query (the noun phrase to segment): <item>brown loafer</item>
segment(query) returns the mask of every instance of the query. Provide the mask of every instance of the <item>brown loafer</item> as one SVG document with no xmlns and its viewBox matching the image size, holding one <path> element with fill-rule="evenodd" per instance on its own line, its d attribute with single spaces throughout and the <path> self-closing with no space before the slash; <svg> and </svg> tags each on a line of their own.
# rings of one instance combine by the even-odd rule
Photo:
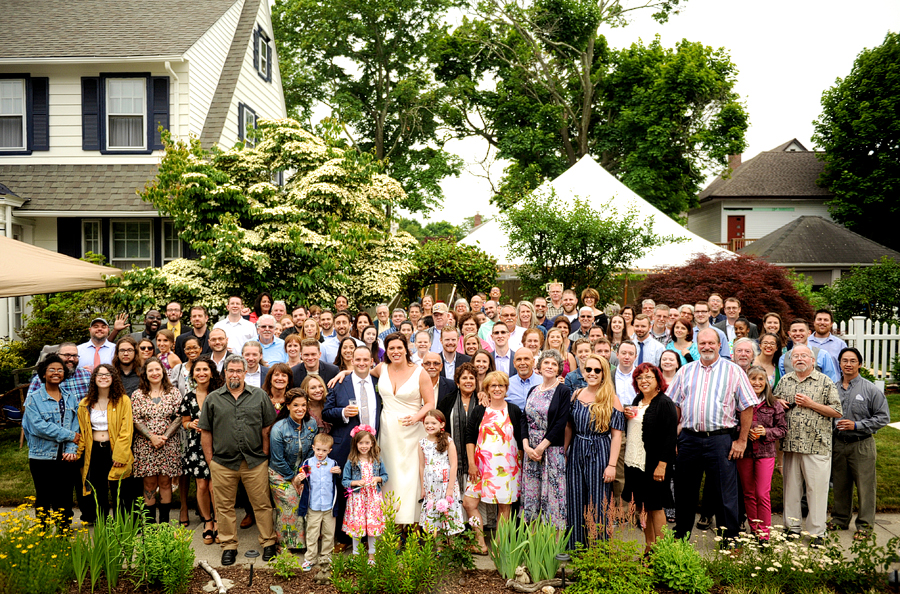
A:
<svg viewBox="0 0 900 594">
<path fill-rule="evenodd" d="M 255 517 L 253 513 L 248 513 L 240 523 L 240 529 L 246 529 L 252 527 L 255 523 Z"/>
</svg>

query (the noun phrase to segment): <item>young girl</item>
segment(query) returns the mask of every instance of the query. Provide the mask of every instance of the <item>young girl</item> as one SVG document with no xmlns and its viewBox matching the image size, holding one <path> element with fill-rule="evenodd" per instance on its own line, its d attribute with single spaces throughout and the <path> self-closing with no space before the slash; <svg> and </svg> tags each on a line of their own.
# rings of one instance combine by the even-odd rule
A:
<svg viewBox="0 0 900 594">
<path fill-rule="evenodd" d="M 380 449 L 375 440 L 375 429 L 368 425 L 360 425 L 351 430 L 351 439 L 350 452 L 342 474 L 342 486 L 349 492 L 342 530 L 353 538 L 353 553 L 357 554 L 361 539 L 368 535 L 368 547 L 369 563 L 374 565 L 375 539 L 382 534 L 385 526 L 382 508 L 382 498 L 381 487 L 389 478 L 380 459 Z"/>
<path fill-rule="evenodd" d="M 752 530 L 760 540 L 768 540 L 771 521 L 771 505 L 770 496 L 772 476 L 775 464 L 776 444 L 786 433 L 787 423 L 783 406 L 775 399 L 765 368 L 755 365 L 748 369 L 748 380 L 761 401 L 754 411 L 749 437 L 751 445 L 744 457 L 736 461 L 743 488 L 746 513 Z"/>
<path fill-rule="evenodd" d="M 427 436 L 419 441 L 419 471 L 422 488 L 422 507 L 420 523 L 427 532 L 438 532 L 449 535 L 461 532 L 464 528 L 457 473 L 458 458 L 456 446 L 445 430 L 446 418 L 441 411 L 433 409 L 426 413 L 423 423 Z"/>
</svg>

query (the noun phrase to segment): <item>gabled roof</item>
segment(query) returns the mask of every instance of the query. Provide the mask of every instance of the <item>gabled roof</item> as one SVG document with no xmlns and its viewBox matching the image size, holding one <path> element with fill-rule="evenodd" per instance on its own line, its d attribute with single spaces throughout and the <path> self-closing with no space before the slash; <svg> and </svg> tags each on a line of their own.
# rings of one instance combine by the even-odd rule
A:
<svg viewBox="0 0 900 594">
<path fill-rule="evenodd" d="M 182 55 L 238 0 L 0 0 L 0 10 L 5 41 L 0 49 L 0 59 L 8 58 L 129 57 Z"/>
<path fill-rule="evenodd" d="M 739 250 L 738 253 L 758 256 L 774 264 L 821 264 L 846 266 L 864 264 L 870 264 L 886 255 L 900 262 L 900 253 L 868 239 L 838 224 L 818 216 L 801 216 L 762 238 Z"/>
<path fill-rule="evenodd" d="M 158 164 L 74 165 L 24 165 L 0 165 L 0 180 L 20 197 L 30 200 L 17 211 L 24 215 L 29 212 L 52 211 L 88 212 L 96 211 L 145 212 L 157 212 L 154 206 L 143 201 L 136 193 L 158 174 Z"/>
<path fill-rule="evenodd" d="M 16 194 L 5 185 L 2 183 L 0 183 L 0 196 L 10 196 L 18 198 L 20 197 Z"/>
<path fill-rule="evenodd" d="M 775 199 L 780 198 L 827 198 L 833 195 L 829 191 L 816 185 L 816 181 L 824 169 L 824 164 L 817 159 L 816 152 L 806 150 L 795 138 L 770 151 L 765 151 L 741 164 L 732 171 L 728 179 L 719 176 L 698 195 L 701 203 L 712 199 L 747 198 Z M 793 144 L 805 150 L 785 150 Z"/>
</svg>

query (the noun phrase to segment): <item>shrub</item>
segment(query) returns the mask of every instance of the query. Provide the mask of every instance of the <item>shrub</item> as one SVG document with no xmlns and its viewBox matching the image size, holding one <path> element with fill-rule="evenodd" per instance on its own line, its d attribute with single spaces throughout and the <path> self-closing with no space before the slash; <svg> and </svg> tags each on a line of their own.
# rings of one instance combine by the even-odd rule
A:
<svg viewBox="0 0 900 594">
<path fill-rule="evenodd" d="M 295 576 L 296 572 L 301 566 L 299 558 L 293 554 L 288 549 L 284 549 L 267 563 L 273 570 L 274 574 L 282 579 L 289 580 Z"/>
<path fill-rule="evenodd" d="M 0 394 L 4 393 L 8 390 L 14 388 L 14 370 L 23 368 L 28 366 L 26 359 L 22 357 L 22 343 L 0 338 Z"/>
<path fill-rule="evenodd" d="M 871 266 L 854 267 L 848 274 L 844 274 L 829 287 L 824 288 L 823 293 L 833 308 L 835 320 L 849 320 L 852 316 L 860 315 L 880 321 L 887 321 L 895 319 L 895 311 L 900 305 L 900 263 L 886 256 L 881 261 Z"/>
<path fill-rule="evenodd" d="M 610 540 L 594 540 L 587 548 L 579 543 L 569 567 L 573 570 L 572 583 L 566 587 L 566 594 L 595 594 L 599 592 L 614 594 L 648 594 L 654 591 L 651 570 L 641 563 L 642 544 L 636 541 Z"/>
<path fill-rule="evenodd" d="M 655 579 L 669 588 L 694 594 L 706 593 L 713 586 L 713 582 L 704 567 L 702 558 L 694 547 L 685 539 L 675 539 L 674 534 L 671 530 L 663 528 L 663 537 L 655 542 L 651 551 L 651 565 Z"/>
<path fill-rule="evenodd" d="M 646 276 L 638 302 L 648 298 L 677 308 L 682 304 L 692 304 L 708 298 L 711 293 L 719 293 L 723 298 L 736 297 L 742 302 L 742 316 L 758 323 L 767 312 L 778 312 L 784 320 L 800 317 L 812 320 L 814 312 L 809 302 L 797 289 L 789 277 L 787 270 L 751 256 L 732 256 L 713 259 L 705 255 L 699 255 L 683 266 L 671 268 L 663 272 Z"/>
<path fill-rule="evenodd" d="M 0 512 L 0 592 L 11 594 L 50 594 L 64 590 L 74 575 L 70 549 L 73 533 L 52 524 L 44 524 L 31 513 L 32 503 L 26 503 L 8 512 Z M 52 521 L 58 512 L 50 512 Z"/>
<path fill-rule="evenodd" d="M 174 594 L 186 592 L 191 579 L 195 557 L 192 545 L 192 531 L 175 524 L 150 524 L 144 523 L 140 537 L 136 541 L 133 580 L 136 587 L 159 585 L 166 594 Z"/>
</svg>

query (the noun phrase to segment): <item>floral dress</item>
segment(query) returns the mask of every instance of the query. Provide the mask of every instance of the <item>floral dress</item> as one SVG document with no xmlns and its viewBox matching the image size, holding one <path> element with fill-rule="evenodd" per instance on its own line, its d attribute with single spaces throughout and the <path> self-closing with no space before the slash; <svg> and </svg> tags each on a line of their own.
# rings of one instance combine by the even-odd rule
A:
<svg viewBox="0 0 900 594">
<path fill-rule="evenodd" d="M 549 446 L 545 451 L 541 461 L 536 462 L 526 457 L 524 461 L 522 483 L 522 503 L 525 519 L 529 521 L 536 520 L 539 515 L 559 528 L 565 530 L 567 521 L 566 508 L 566 461 L 564 448 L 560 446 Z M 549 408 L 556 387 L 546 390 L 534 389 L 527 398 L 524 412 L 527 417 L 529 446 L 536 447 L 540 444 L 546 434 Z"/>
<path fill-rule="evenodd" d="M 135 431 L 133 444 L 134 460 L 133 477 L 144 477 L 160 475 L 175 477 L 182 475 L 182 464 L 179 435 L 178 431 L 160 448 L 154 448 L 149 440 Z M 134 392 L 131 398 L 134 423 L 142 423 L 152 435 L 162 435 L 178 415 L 182 398 L 180 393 L 174 386 L 170 391 L 163 395 L 159 403 L 155 403 L 139 389 Z"/>
<path fill-rule="evenodd" d="M 286 479 L 269 465 L 268 472 L 268 479 L 275 510 L 275 523 L 274 527 L 278 535 L 278 540 L 282 547 L 300 549 L 306 547 L 306 518 L 297 514 L 301 496 L 291 481 Z M 297 459 L 289 461 L 294 472 L 298 471 L 305 460 L 312 456 L 312 442 L 318 431 L 315 420 L 311 418 L 297 426 L 297 435 L 299 442 Z M 295 424 L 291 419 L 284 419 L 278 423 Z M 304 488 L 309 488 L 308 482 Z"/>
<path fill-rule="evenodd" d="M 437 449 L 437 444 L 424 437 L 419 443 L 425 457 L 424 482 L 425 496 L 420 517 L 420 523 L 427 532 L 440 532 L 446 534 L 457 534 L 463 531 L 464 527 L 462 508 L 460 502 L 459 483 L 454 480 L 454 488 L 450 495 L 451 501 L 447 500 L 447 484 L 450 478 L 450 464 L 448 450 L 440 453 Z"/>
<path fill-rule="evenodd" d="M 520 471 L 518 459 L 518 450 L 513 426 L 508 413 L 508 409 L 505 405 L 501 410 L 487 408 L 479 428 L 475 454 L 475 462 L 480 474 L 480 480 L 467 484 L 466 495 L 475 498 L 479 498 L 486 503 L 510 504 L 518 500 Z"/>
<path fill-rule="evenodd" d="M 202 448 L 200 430 L 188 429 L 183 431 L 183 437 L 185 441 L 182 451 L 182 458 L 184 474 L 201 479 L 210 479 L 210 472 Z M 195 392 L 191 391 L 186 394 L 181 402 L 179 413 L 180 417 L 190 417 L 191 421 L 199 419 L 201 411 Z"/>
<path fill-rule="evenodd" d="M 379 536 L 383 533 L 385 525 L 382 507 L 383 498 L 378 485 L 358 487 L 349 495 L 346 507 L 343 525 L 343 531 L 353 538 L 361 539 L 367 535 L 374 536 Z M 361 479 L 364 483 L 368 483 L 374 479 L 373 464 L 369 462 L 358 462 L 361 472 Z"/>
</svg>

